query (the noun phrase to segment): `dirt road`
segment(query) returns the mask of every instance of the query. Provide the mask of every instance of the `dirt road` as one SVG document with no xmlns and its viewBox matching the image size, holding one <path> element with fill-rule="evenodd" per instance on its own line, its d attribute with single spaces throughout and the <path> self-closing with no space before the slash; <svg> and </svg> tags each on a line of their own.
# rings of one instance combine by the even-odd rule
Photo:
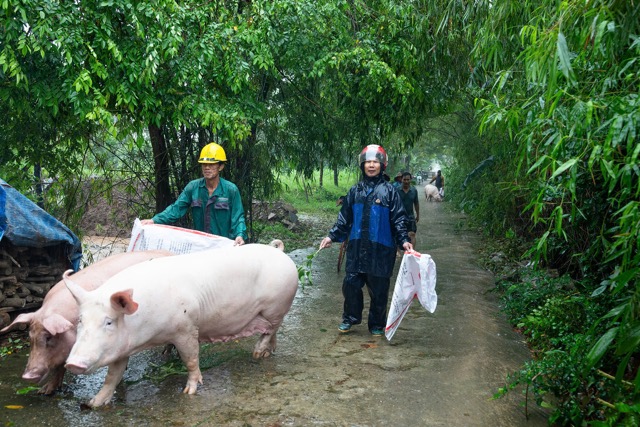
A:
<svg viewBox="0 0 640 427">
<path fill-rule="evenodd" d="M 68 391 L 54 398 L 15 394 L 24 360 L 14 360 L 3 366 L 0 397 L 5 404 L 24 406 L 24 411 L 0 409 L 0 419 L 19 425 L 78 426 L 159 426 L 525 426 L 529 427 L 546 425 L 545 415 L 530 401 L 528 422 L 525 417 L 524 398 L 518 391 L 497 401 L 491 397 L 505 383 L 506 374 L 518 368 L 529 356 L 526 346 L 499 313 L 496 299 L 489 291 L 493 285 L 493 276 L 476 265 L 475 235 L 466 230 L 464 217 L 446 212 L 444 204 L 428 203 L 422 200 L 417 249 L 432 256 L 437 266 L 438 308 L 432 315 L 415 301 L 391 341 L 372 337 L 364 326 L 356 326 L 348 335 L 340 335 L 337 329 L 342 309 L 341 283 L 343 275 L 335 272 L 338 244 L 320 253 L 313 262 L 313 285 L 300 289 L 293 306 L 280 331 L 276 355 L 267 360 L 255 361 L 249 356 L 256 338 L 213 346 L 213 354 L 219 361 L 201 361 L 213 367 L 204 370 L 204 384 L 195 396 L 181 395 L 187 377 L 180 373 L 158 382 L 141 377 L 159 357 L 159 349 L 133 357 L 125 377 L 128 383 L 119 386 L 113 407 L 92 411 L 82 411 L 79 406 L 97 391 L 101 383 L 100 375 L 75 377 L 67 374 Z M 316 248 L 291 254 L 299 265 Z"/>
</svg>

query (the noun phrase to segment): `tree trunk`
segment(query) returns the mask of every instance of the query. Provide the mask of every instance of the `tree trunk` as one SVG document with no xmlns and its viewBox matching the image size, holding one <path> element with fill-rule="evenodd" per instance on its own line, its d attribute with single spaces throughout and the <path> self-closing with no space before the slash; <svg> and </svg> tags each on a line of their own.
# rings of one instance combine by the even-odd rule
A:
<svg viewBox="0 0 640 427">
<path fill-rule="evenodd" d="M 169 182 L 169 157 L 166 142 L 159 127 L 151 123 L 148 128 L 153 151 L 154 161 L 155 180 L 156 210 L 157 213 L 161 212 L 172 203 L 172 199 Z"/>
<path fill-rule="evenodd" d="M 247 137 L 242 145 L 242 149 L 238 149 L 230 155 L 233 156 L 233 170 L 229 171 L 233 176 L 233 181 L 239 189 L 245 212 L 245 221 L 247 226 L 248 242 L 254 242 L 253 213 L 253 207 L 252 202 L 254 195 L 252 168 L 251 166 L 253 161 L 252 155 L 257 139 L 257 124 L 252 124 L 250 133 Z M 229 150 L 226 157 L 230 157 Z"/>
<path fill-rule="evenodd" d="M 339 173 L 337 164 L 333 166 L 333 177 L 334 185 L 337 187 L 339 184 Z"/>
</svg>

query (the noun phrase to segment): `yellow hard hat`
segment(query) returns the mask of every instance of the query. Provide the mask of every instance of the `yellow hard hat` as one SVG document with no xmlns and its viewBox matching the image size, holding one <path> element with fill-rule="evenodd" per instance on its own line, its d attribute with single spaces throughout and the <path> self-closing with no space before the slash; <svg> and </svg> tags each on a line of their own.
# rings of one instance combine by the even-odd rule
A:
<svg viewBox="0 0 640 427">
<path fill-rule="evenodd" d="M 227 160 L 225 152 L 223 148 L 219 145 L 215 143 L 210 143 L 204 147 L 201 151 L 198 163 L 211 163 L 226 162 Z"/>
</svg>

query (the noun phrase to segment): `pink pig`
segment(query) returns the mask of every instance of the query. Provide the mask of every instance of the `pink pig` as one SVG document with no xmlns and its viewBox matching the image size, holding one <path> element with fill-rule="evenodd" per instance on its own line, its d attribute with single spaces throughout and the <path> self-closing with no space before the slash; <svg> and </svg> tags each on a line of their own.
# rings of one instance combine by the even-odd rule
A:
<svg viewBox="0 0 640 427">
<path fill-rule="evenodd" d="M 214 249 L 154 260 L 128 269 L 116 275 L 95 291 L 87 292 L 64 275 L 65 282 L 80 305 L 80 320 L 77 340 L 67 360 L 66 368 L 76 374 L 89 374 L 107 364 L 109 368 L 103 387 L 89 403 L 92 408 L 106 404 L 111 400 L 115 388 L 122 378 L 130 356 L 145 349 L 170 343 L 176 347 L 188 371 L 188 378 L 184 393 L 195 394 L 202 377 L 199 365 L 199 342 L 223 342 L 257 334 L 262 334 L 254 348 L 253 358 L 267 357 L 276 349 L 276 333 L 291 305 L 298 287 L 298 274 L 296 265 L 281 249 L 259 244 L 249 244 L 226 249 Z"/>
<path fill-rule="evenodd" d="M 38 383 L 42 386 L 38 393 L 51 394 L 61 386 L 65 372 L 64 363 L 71 350 L 76 338 L 76 328 L 79 309 L 76 302 L 64 284 L 62 280 L 50 289 L 46 296 L 40 309 L 34 312 L 21 314 L 9 325 L 0 331 L 0 333 L 8 332 L 19 325 L 29 325 L 30 354 L 22 378 L 28 381 Z M 150 259 L 172 255 L 166 251 L 145 251 L 112 255 L 81 270 L 71 277 L 84 289 L 91 290 L 100 286 L 110 277 L 128 267 Z"/>
<path fill-rule="evenodd" d="M 427 201 L 436 201 L 441 202 L 442 198 L 436 186 L 429 184 L 427 184 L 424 189 L 425 189 L 425 196 Z"/>
</svg>

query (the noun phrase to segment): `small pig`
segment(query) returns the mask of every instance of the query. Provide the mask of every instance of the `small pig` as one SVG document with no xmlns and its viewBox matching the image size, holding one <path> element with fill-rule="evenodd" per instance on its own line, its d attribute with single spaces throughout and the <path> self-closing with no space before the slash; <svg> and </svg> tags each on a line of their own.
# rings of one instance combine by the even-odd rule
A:
<svg viewBox="0 0 640 427">
<path fill-rule="evenodd" d="M 437 187 L 431 184 L 428 184 L 424 187 L 425 191 L 426 201 L 434 201 L 441 202 L 442 198 L 438 191 Z"/>
<path fill-rule="evenodd" d="M 0 331 L 2 333 L 9 331 L 20 325 L 29 325 L 30 354 L 22 378 L 27 381 L 42 384 L 39 393 L 46 394 L 51 394 L 61 386 L 65 372 L 64 363 L 71 350 L 76 338 L 76 327 L 78 319 L 78 307 L 76 302 L 62 280 L 50 289 L 45 298 L 41 307 L 36 312 L 19 314 L 12 323 Z M 72 276 L 74 281 L 84 289 L 91 290 L 100 286 L 110 277 L 128 267 L 150 259 L 172 255 L 166 251 L 145 251 L 112 255 L 81 270 Z"/>
<path fill-rule="evenodd" d="M 199 342 L 223 342 L 257 334 L 262 334 L 254 348 L 253 358 L 269 357 L 276 347 L 276 333 L 291 305 L 298 287 L 298 273 L 295 263 L 279 248 L 258 244 L 249 244 L 226 249 L 213 249 L 155 260 L 132 267 L 114 276 L 98 289 L 88 292 L 75 284 L 65 275 L 65 282 L 80 306 L 80 319 L 77 340 L 67 360 L 66 368 L 76 374 L 89 374 L 107 364 L 109 368 L 103 387 L 88 404 L 93 408 L 109 403 L 116 387 L 122 378 L 130 356 L 145 349 L 168 344 L 175 346 L 188 371 L 188 378 L 183 393 L 195 394 L 202 377 L 199 365 Z"/>
</svg>

